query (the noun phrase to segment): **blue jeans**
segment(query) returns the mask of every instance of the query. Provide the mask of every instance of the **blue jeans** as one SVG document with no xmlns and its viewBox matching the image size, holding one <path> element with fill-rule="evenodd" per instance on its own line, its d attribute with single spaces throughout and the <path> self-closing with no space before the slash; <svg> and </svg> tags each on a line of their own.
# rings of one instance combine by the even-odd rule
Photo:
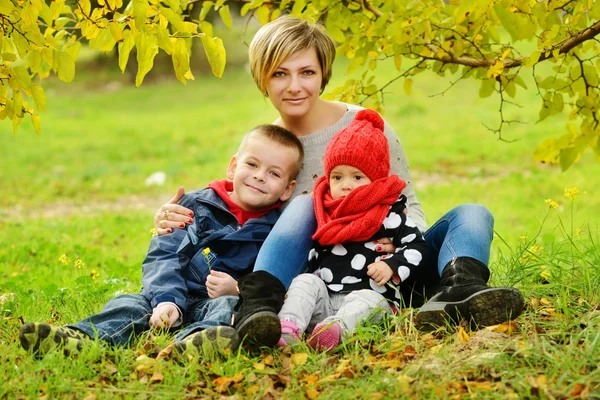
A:
<svg viewBox="0 0 600 400">
<path fill-rule="evenodd" d="M 444 268 L 449 262 L 458 257 L 468 257 L 475 258 L 487 266 L 489 262 L 491 242 L 493 238 L 494 217 L 486 207 L 476 204 L 463 204 L 452 209 L 442 217 L 424 233 L 424 238 L 437 254 L 438 258 L 437 266 L 440 277 Z"/>
<path fill-rule="evenodd" d="M 109 301 L 100 313 L 87 318 L 69 327 L 79 330 L 92 338 L 97 338 L 114 346 L 127 345 L 137 336 L 150 329 L 149 321 L 153 310 L 148 300 L 140 294 L 127 294 L 115 298 Z M 238 300 L 238 296 L 223 296 L 215 299 L 203 298 L 189 299 L 184 315 L 184 328 L 177 333 L 175 340 L 181 340 L 192 333 L 213 326 L 230 325 L 233 309 Z"/>
<path fill-rule="evenodd" d="M 297 197 L 287 206 L 259 251 L 254 270 L 266 271 L 280 280 L 287 290 L 293 278 L 306 270 L 308 265 L 308 253 L 312 244 L 312 236 L 316 230 L 316 221 L 314 214 L 313 198 L 308 195 L 302 195 Z M 445 266 L 453 259 L 466 256 L 474 258 L 487 265 L 489 261 L 491 243 L 493 236 L 493 217 L 486 207 L 475 204 L 464 204 L 454 208 L 442 217 L 431 227 L 424 234 L 425 239 L 434 250 L 438 258 L 437 267 L 440 276 Z"/>
<path fill-rule="evenodd" d="M 308 256 L 312 243 L 312 236 L 315 232 L 317 225 L 314 213 L 313 197 L 309 195 L 300 195 L 295 198 L 285 209 L 260 249 L 255 264 L 254 271 L 266 271 L 280 280 L 287 290 L 294 278 L 302 272 L 306 271 L 308 266 Z"/>
</svg>

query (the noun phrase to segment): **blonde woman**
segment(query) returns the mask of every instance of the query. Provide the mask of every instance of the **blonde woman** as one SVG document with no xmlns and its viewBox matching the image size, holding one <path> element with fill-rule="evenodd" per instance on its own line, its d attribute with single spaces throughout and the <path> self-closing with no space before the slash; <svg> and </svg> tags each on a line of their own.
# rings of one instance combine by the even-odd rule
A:
<svg viewBox="0 0 600 400">
<path fill-rule="evenodd" d="M 283 303 L 285 293 L 294 277 L 306 270 L 309 251 L 316 228 L 312 197 L 306 194 L 312 192 L 314 183 L 323 173 L 323 157 L 328 143 L 337 132 L 349 125 L 362 108 L 355 105 L 324 100 L 320 96 L 331 77 L 335 51 L 335 44 L 321 26 L 296 18 L 285 16 L 267 24 L 258 31 L 250 44 L 249 57 L 252 76 L 261 93 L 269 99 L 281 116 L 273 123 L 292 131 L 301 141 L 305 150 L 304 166 L 297 178 L 296 189 L 285 210 L 261 248 L 253 272 L 239 281 L 239 302 L 234 326 L 241 336 L 267 346 L 275 345 L 281 336 L 281 327 L 277 314 Z M 488 264 L 494 223 L 491 213 L 483 205 L 465 204 L 451 210 L 427 230 L 423 211 L 414 190 L 406 156 L 401 143 L 392 128 L 386 123 L 383 129 L 390 146 L 391 174 L 397 175 L 407 183 L 403 192 L 407 199 L 408 216 L 414 221 L 437 256 L 437 270 L 430 271 L 427 278 L 415 284 L 410 296 L 405 296 L 405 304 L 415 306 L 423 305 L 423 297 L 433 295 L 417 314 L 416 323 L 422 329 L 443 325 L 446 320 L 456 321 L 462 316 L 477 326 L 493 325 L 509 320 L 521 314 L 524 302 L 522 294 L 514 288 L 491 288 L 486 285 L 489 278 Z M 183 192 L 181 187 L 175 197 L 156 212 L 155 226 L 159 234 L 167 234 L 188 221 L 191 211 L 176 204 Z M 387 238 L 377 243 L 376 252 L 393 253 L 396 249 Z"/>
</svg>

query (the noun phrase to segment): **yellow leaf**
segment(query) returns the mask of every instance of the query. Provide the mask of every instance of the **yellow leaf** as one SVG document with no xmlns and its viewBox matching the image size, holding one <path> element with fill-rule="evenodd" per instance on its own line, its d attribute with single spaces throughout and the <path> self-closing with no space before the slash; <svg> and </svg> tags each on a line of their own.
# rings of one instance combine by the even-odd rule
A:
<svg viewBox="0 0 600 400">
<path fill-rule="evenodd" d="M 378 56 L 378 53 L 375 51 L 370 51 L 366 54 L 370 57 L 375 58 Z"/>
<path fill-rule="evenodd" d="M 155 371 L 150 379 L 149 383 L 160 383 L 162 382 L 164 378 L 163 373 L 159 371 Z"/>
<path fill-rule="evenodd" d="M 136 87 L 140 86 L 145 76 L 153 67 L 153 61 L 158 51 L 158 41 L 156 36 L 152 34 L 147 34 L 141 31 L 139 40 L 136 43 L 137 52 L 138 70 L 136 77 Z"/>
<path fill-rule="evenodd" d="M 177 79 L 184 84 L 188 83 L 185 77 L 186 72 L 190 69 L 190 56 L 187 45 L 185 39 L 181 38 L 177 38 L 174 42 L 172 48 L 172 58 L 174 69 Z"/>
<path fill-rule="evenodd" d="M 266 365 L 273 366 L 274 362 L 274 358 L 273 355 L 269 354 L 263 358 L 262 363 L 264 363 Z"/>
<path fill-rule="evenodd" d="M 134 45 L 134 38 L 132 33 L 131 35 L 131 31 L 127 30 L 124 34 L 125 38 L 118 46 L 119 55 L 119 59 L 118 63 L 121 70 L 123 73 L 125 70 L 127 65 L 130 52 Z"/>
<path fill-rule="evenodd" d="M 500 333 L 504 333 L 508 335 L 510 335 L 515 331 L 517 330 L 518 326 L 517 322 L 513 321 L 510 321 L 500 324 L 486 327 L 485 329 L 494 332 Z"/>
<path fill-rule="evenodd" d="M 293 366 L 299 366 L 303 365 L 307 362 L 308 358 L 308 354 L 306 353 L 295 353 L 290 356 L 290 360 Z"/>
<path fill-rule="evenodd" d="M 266 367 L 265 368 L 265 364 L 261 363 L 255 363 L 253 366 L 253 368 L 260 371 L 264 371 Z"/>
<path fill-rule="evenodd" d="M 219 14 L 224 23 L 227 27 L 231 29 L 232 27 L 232 20 L 229 9 L 228 5 L 225 5 L 219 9 Z"/>
<path fill-rule="evenodd" d="M 463 327 L 460 327 L 458 331 L 458 336 L 460 341 L 464 343 L 468 343 L 470 341 L 470 337 L 468 333 L 465 331 Z"/>
<path fill-rule="evenodd" d="M 305 381 L 307 385 L 312 385 L 316 383 L 319 379 L 319 375 L 318 373 L 307 376 L 305 379 Z"/>
<path fill-rule="evenodd" d="M 30 114 L 32 124 L 37 134 L 39 134 L 41 133 L 40 120 L 40 116 L 32 113 L 33 114 Z"/>
<path fill-rule="evenodd" d="M 320 392 L 314 388 L 311 388 L 305 392 L 307 396 L 310 400 L 314 400 L 318 398 L 320 394 Z"/>
<path fill-rule="evenodd" d="M 406 95 L 410 96 L 412 88 L 413 83 L 412 79 L 405 79 L 404 84 L 404 90 Z"/>
<path fill-rule="evenodd" d="M 503 74 L 502 73 L 504 69 L 504 64 L 501 60 L 497 60 L 488 70 L 487 75 L 488 78 L 494 78 L 501 74 Z"/>
<path fill-rule="evenodd" d="M 147 0 L 133 0 L 133 12 L 135 20 L 135 25 L 137 29 L 141 31 L 144 30 L 146 21 L 147 11 L 149 7 Z"/>
<path fill-rule="evenodd" d="M 135 369 L 137 372 L 149 374 L 154 372 L 158 365 L 158 361 L 145 355 L 142 355 L 136 358 L 136 367 Z"/>
<path fill-rule="evenodd" d="M 540 301 L 541 304 L 545 306 L 550 306 L 553 304 L 550 301 L 545 298 L 541 298 Z"/>
<path fill-rule="evenodd" d="M 111 21 L 108 26 L 113 37 L 116 42 L 122 42 L 124 38 L 122 29 L 113 21 Z"/>
<path fill-rule="evenodd" d="M 212 24 L 206 21 L 202 21 L 200 24 L 200 30 L 205 34 L 210 37 L 213 37 L 213 33 Z"/>
<path fill-rule="evenodd" d="M 263 5 L 256 11 L 256 15 L 260 23 L 263 25 L 269 22 L 269 19 L 270 9 L 264 5 Z"/>
<path fill-rule="evenodd" d="M 394 63 L 397 70 L 399 71 L 401 70 L 402 62 L 402 56 L 400 55 L 396 55 L 394 58 Z"/>
<path fill-rule="evenodd" d="M 221 78 L 223 74 L 225 68 L 226 60 L 226 52 L 221 39 L 217 38 L 213 39 L 205 34 L 200 37 L 203 43 L 205 52 L 207 56 L 213 74 L 219 78 Z"/>
<path fill-rule="evenodd" d="M 10 15 L 15 8 L 11 0 L 0 0 L 0 14 L 9 15 Z"/>
<path fill-rule="evenodd" d="M 21 92 L 17 90 L 13 94 L 13 101 L 14 115 L 20 118 L 24 117 L 23 116 L 23 101 Z"/>
</svg>

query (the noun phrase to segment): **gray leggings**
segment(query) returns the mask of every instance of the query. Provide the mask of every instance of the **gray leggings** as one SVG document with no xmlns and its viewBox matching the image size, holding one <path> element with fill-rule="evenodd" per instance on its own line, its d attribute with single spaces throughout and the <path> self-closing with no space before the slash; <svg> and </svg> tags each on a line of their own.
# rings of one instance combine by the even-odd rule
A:
<svg viewBox="0 0 600 400">
<path fill-rule="evenodd" d="M 359 323 L 365 319 L 373 323 L 381 321 L 383 314 L 392 312 L 387 300 L 380 294 L 370 289 L 359 290 L 348 293 L 329 293 L 325 283 L 315 275 L 306 273 L 298 276 L 293 280 L 287 293 L 284 304 L 279 314 L 280 320 L 287 320 L 293 322 L 300 329 L 300 333 L 307 331 L 311 332 L 317 324 L 322 323 L 338 322 L 342 328 L 343 336 L 351 335 Z"/>
</svg>

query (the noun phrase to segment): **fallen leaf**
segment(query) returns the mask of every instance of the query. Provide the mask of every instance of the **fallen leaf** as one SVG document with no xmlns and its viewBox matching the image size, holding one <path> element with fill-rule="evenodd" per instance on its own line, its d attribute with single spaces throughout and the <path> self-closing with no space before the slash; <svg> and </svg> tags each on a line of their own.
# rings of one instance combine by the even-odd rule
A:
<svg viewBox="0 0 600 400">
<path fill-rule="evenodd" d="M 500 333 L 504 333 L 508 335 L 510 335 L 515 331 L 517 330 L 518 326 L 517 322 L 515 321 L 510 321 L 497 325 L 489 326 L 484 329 L 494 332 Z"/>
<path fill-rule="evenodd" d="M 312 385 L 316 383 L 319 379 L 319 375 L 318 373 L 307 376 L 305 379 L 305 383 L 308 385 Z"/>
<path fill-rule="evenodd" d="M 409 376 L 405 375 L 400 375 L 396 378 L 399 383 L 400 389 L 404 394 L 408 394 L 411 392 L 410 387 L 410 386 L 415 380 L 415 379 Z"/>
<path fill-rule="evenodd" d="M 158 361 L 159 360 L 167 358 L 172 352 L 175 347 L 175 343 L 171 343 L 165 348 L 161 350 L 158 354 L 155 359 Z"/>
<path fill-rule="evenodd" d="M 161 371 L 155 371 L 149 381 L 150 381 L 151 384 L 157 383 L 161 383 L 163 381 L 164 377 Z"/>
<path fill-rule="evenodd" d="M 475 388 L 479 390 L 489 391 L 493 391 L 497 389 L 496 388 L 489 385 L 489 383 L 485 382 L 471 381 L 467 381 L 466 384 L 470 387 Z"/>
<path fill-rule="evenodd" d="M 320 393 L 319 391 L 318 391 L 314 388 L 310 388 L 310 389 L 306 391 L 306 396 L 311 400 L 317 399 Z"/>
<path fill-rule="evenodd" d="M 273 355 L 269 354 L 262 359 L 262 363 L 266 365 L 271 366 L 274 364 L 274 360 Z"/>
<path fill-rule="evenodd" d="M 553 304 L 550 301 L 545 298 L 541 298 L 540 301 L 541 304 L 545 306 L 550 306 Z"/>
<path fill-rule="evenodd" d="M 299 366 L 303 365 L 307 362 L 308 358 L 308 354 L 306 353 L 296 353 L 291 355 L 290 360 L 291 364 L 294 366 Z"/>
<path fill-rule="evenodd" d="M 576 397 L 581 395 L 587 388 L 586 386 L 580 383 L 577 383 L 574 387 L 569 393 L 569 396 L 572 397 Z"/>
<path fill-rule="evenodd" d="M 155 368 L 157 367 L 158 363 L 155 359 L 149 358 L 149 357 L 145 355 L 141 355 L 136 358 L 136 363 L 137 365 L 135 369 L 138 373 L 145 373 L 149 374 L 153 372 L 154 372 Z"/>
<path fill-rule="evenodd" d="M 148 383 L 149 377 L 148 379 L 148 375 L 144 374 L 139 380 L 140 383 L 144 384 Z"/>
<path fill-rule="evenodd" d="M 470 337 L 468 333 L 466 332 L 462 326 L 460 328 L 459 326 L 458 334 L 459 340 L 464 343 L 468 343 L 470 341 Z"/>
<path fill-rule="evenodd" d="M 6 293 L 0 296 L 0 304 L 3 304 L 9 301 L 13 301 L 15 297 L 15 293 Z"/>
<path fill-rule="evenodd" d="M 261 371 L 265 370 L 265 364 L 261 363 L 255 363 L 253 366 L 254 369 Z"/>
<path fill-rule="evenodd" d="M 88 392 L 86 396 L 82 399 L 85 400 L 95 400 L 96 398 L 96 397 L 95 393 L 91 392 Z"/>
<path fill-rule="evenodd" d="M 241 371 L 232 377 L 220 377 L 213 380 L 213 385 L 216 386 L 216 391 L 221 394 L 225 392 L 232 384 L 240 382 L 244 379 L 244 375 Z"/>
<path fill-rule="evenodd" d="M 104 369 L 109 375 L 113 375 L 117 373 L 118 371 L 117 367 L 112 363 L 109 361 L 108 361 L 104 363 Z"/>
</svg>

